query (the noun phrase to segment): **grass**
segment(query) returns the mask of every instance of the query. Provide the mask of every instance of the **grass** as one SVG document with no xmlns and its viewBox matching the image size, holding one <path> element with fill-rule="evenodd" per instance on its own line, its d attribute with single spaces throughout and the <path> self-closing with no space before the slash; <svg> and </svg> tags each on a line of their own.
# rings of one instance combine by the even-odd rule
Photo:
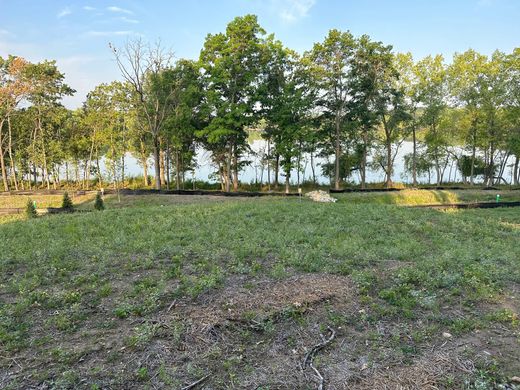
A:
<svg viewBox="0 0 520 390">
<path fill-rule="evenodd" d="M 0 196 L 0 208 L 24 208 L 28 199 L 30 199 L 36 202 L 37 208 L 61 207 L 63 198 L 62 194 L 54 195 L 46 195 L 36 194 L 32 195 Z M 93 199 L 95 195 L 91 194 L 83 195 L 76 195 L 69 193 L 74 205 L 80 205 Z"/>
<path fill-rule="evenodd" d="M 507 346 L 519 361 L 518 317 L 520 289 L 520 215 L 517 209 L 450 211 L 396 207 L 401 204 L 486 200 L 488 192 L 409 191 L 377 194 L 341 194 L 337 204 L 319 204 L 287 198 L 234 199 L 155 196 L 109 198 L 104 212 L 46 216 L 33 220 L 4 220 L 0 232 L 0 387 L 13 388 L 41 385 L 52 387 L 77 387 L 86 383 L 92 388 L 146 386 L 172 387 L 185 385 L 211 372 L 213 388 L 264 386 L 276 387 L 276 376 L 265 378 L 256 367 L 262 362 L 274 372 L 287 372 L 283 365 L 288 356 L 295 360 L 311 344 L 316 324 L 336 327 L 339 337 L 351 348 L 342 353 L 340 340 L 319 362 L 322 367 L 332 366 L 346 352 L 353 361 L 367 361 L 373 377 L 381 364 L 394 364 L 399 367 L 413 366 L 434 345 L 443 345 L 442 332 L 449 332 L 458 340 L 480 340 L 488 330 L 507 329 Z M 220 313 L 229 313 L 241 299 L 228 297 L 241 290 L 247 297 L 262 296 L 266 285 L 275 290 L 299 275 L 336 276 L 352 287 L 352 296 L 333 291 L 317 300 L 306 296 L 322 290 L 315 285 L 295 303 L 292 298 L 264 309 L 250 302 L 231 324 L 229 318 L 216 318 L 215 330 L 195 332 L 197 324 Z M 457 376 L 450 388 L 472 387 L 478 379 L 492 386 L 502 383 L 519 368 L 511 356 L 484 360 L 470 355 L 479 371 Z M 274 344 L 285 354 L 265 362 Z M 457 358 L 468 355 L 449 343 Z M 291 387 L 305 387 L 292 376 Z M 503 199 L 515 199 L 516 193 L 503 194 Z M 26 200 L 9 199 L 12 205 Z M 173 351 L 160 349 L 163 342 Z M 323 289 L 336 285 L 324 282 Z"/>
<path fill-rule="evenodd" d="M 483 190 L 419 190 L 407 189 L 396 192 L 382 192 L 354 193 L 334 194 L 333 196 L 339 199 L 340 202 L 345 202 L 359 204 L 383 204 L 406 205 L 421 205 L 430 204 L 434 205 L 456 203 L 491 202 L 496 201 L 496 195 L 500 194 L 501 201 L 520 201 L 520 191 L 502 190 L 497 191 Z"/>
</svg>

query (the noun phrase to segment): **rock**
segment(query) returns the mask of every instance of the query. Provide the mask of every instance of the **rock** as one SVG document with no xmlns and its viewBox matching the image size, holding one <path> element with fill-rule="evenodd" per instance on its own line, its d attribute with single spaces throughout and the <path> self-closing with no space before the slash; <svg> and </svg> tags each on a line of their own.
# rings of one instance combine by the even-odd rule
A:
<svg viewBox="0 0 520 390">
<path fill-rule="evenodd" d="M 520 377 L 518 376 L 513 376 L 511 379 L 511 381 L 516 383 L 520 383 Z"/>
<path fill-rule="evenodd" d="M 332 197 L 326 192 L 321 190 L 316 190 L 318 191 L 312 191 L 305 194 L 305 196 L 309 197 L 312 200 L 316 202 L 324 202 L 329 203 L 327 202 L 333 203 L 337 201 L 337 199 Z"/>
<path fill-rule="evenodd" d="M 452 335 L 450 333 L 446 332 L 445 332 L 441 335 L 445 338 L 452 338 Z"/>
</svg>

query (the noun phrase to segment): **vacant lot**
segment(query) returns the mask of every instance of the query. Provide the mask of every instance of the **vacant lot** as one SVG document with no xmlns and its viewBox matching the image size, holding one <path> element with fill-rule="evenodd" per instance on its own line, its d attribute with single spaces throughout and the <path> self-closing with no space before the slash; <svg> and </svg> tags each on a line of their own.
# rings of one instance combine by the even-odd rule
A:
<svg viewBox="0 0 520 390">
<path fill-rule="evenodd" d="M 341 194 L 337 204 L 318 204 L 305 200 L 278 198 L 240 199 L 158 196 L 109 198 L 106 211 L 42 217 L 34 220 L 1 220 L 0 231 L 0 388 L 84 388 L 88 389 L 181 388 L 200 380 L 199 389 L 316 389 L 323 378 L 325 389 L 354 389 L 515 388 L 515 376 L 520 376 L 520 209 L 445 211 L 406 208 L 398 205 L 425 203 L 494 199 L 494 193 L 412 192 L 408 194 Z M 514 191 L 502 197 L 519 201 Z"/>
</svg>

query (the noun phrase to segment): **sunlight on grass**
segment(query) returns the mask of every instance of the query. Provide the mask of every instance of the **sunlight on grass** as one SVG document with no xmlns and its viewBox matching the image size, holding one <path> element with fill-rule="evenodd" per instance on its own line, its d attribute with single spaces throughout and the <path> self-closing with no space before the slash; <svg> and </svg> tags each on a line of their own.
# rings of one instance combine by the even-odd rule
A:
<svg viewBox="0 0 520 390">
<path fill-rule="evenodd" d="M 50 195 L 34 194 L 32 195 L 4 195 L 0 196 L 0 208 L 25 208 L 28 198 L 36 202 L 37 208 L 57 207 L 61 207 L 63 196 L 62 194 Z M 90 193 L 85 195 L 75 195 L 71 191 L 70 196 L 74 204 L 78 206 L 93 199 L 95 195 Z"/>
<path fill-rule="evenodd" d="M 341 203 L 345 202 L 355 204 L 380 204 L 409 206 L 414 205 L 434 205 L 458 203 L 491 202 L 495 201 L 497 192 L 501 195 L 501 201 L 520 201 L 520 191 L 500 191 L 470 190 L 418 190 L 408 189 L 406 190 L 391 192 L 377 192 L 333 194 L 334 197 L 338 198 Z"/>
</svg>

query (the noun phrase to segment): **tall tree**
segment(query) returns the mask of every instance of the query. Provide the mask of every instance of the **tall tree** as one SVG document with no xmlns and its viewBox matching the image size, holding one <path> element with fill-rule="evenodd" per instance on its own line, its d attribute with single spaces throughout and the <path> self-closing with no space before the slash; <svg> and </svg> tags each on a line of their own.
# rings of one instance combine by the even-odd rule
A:
<svg viewBox="0 0 520 390">
<path fill-rule="evenodd" d="M 17 107 L 20 102 L 30 91 L 31 85 L 28 81 L 25 74 L 29 63 L 21 57 L 10 56 L 6 59 L 0 58 L 0 168 L 5 191 L 9 191 L 9 185 L 7 177 L 7 170 L 4 156 L 5 156 L 4 150 L 7 149 L 11 165 L 15 188 L 18 189 L 18 186 L 12 148 L 11 116 L 13 112 Z M 7 124 L 7 137 L 4 133 L 4 124 Z"/>
<path fill-rule="evenodd" d="M 470 183 L 474 185 L 475 168 L 477 147 L 480 140 L 479 129 L 479 123 L 481 119 L 482 96 L 484 73 L 487 60 L 486 56 L 480 54 L 473 50 L 469 50 L 463 53 L 456 53 L 453 58 L 453 62 L 448 69 L 450 92 L 456 103 L 466 111 L 469 121 L 466 131 L 466 139 L 471 151 L 470 164 Z"/>
<path fill-rule="evenodd" d="M 276 155 L 281 157 L 281 164 L 284 170 L 286 182 L 285 191 L 289 192 L 291 170 L 296 166 L 298 170 L 309 121 L 310 109 L 315 99 L 316 94 L 312 86 L 308 69 L 296 53 L 284 47 L 280 42 L 270 38 L 267 44 L 269 52 L 265 70 L 265 78 L 261 88 L 261 100 L 262 112 L 267 125 L 263 136 L 274 144 L 274 151 Z"/>
<path fill-rule="evenodd" d="M 75 91 L 64 83 L 64 74 L 60 72 L 56 65 L 56 61 L 44 61 L 39 63 L 28 65 L 27 74 L 31 84 L 31 90 L 28 96 L 28 101 L 31 103 L 34 115 L 34 130 L 31 148 L 32 148 L 33 167 L 39 165 L 42 170 L 44 180 L 48 189 L 50 188 L 50 179 L 52 172 L 52 159 L 50 147 L 55 128 L 58 123 L 54 121 L 53 115 L 57 109 L 61 106 L 61 99 L 65 96 L 72 95 Z M 54 174 L 54 183 L 58 177 Z"/>
<path fill-rule="evenodd" d="M 377 109 L 378 97 L 382 92 L 382 72 L 390 68 L 393 60 L 392 52 L 392 47 L 384 45 L 380 42 L 371 41 L 368 36 L 364 35 L 359 38 L 354 57 L 352 77 L 353 104 L 358 136 L 357 143 L 361 153 L 360 166 L 361 187 L 365 189 L 366 181 L 366 171 L 368 164 L 368 155 L 371 148 L 376 137 L 376 131 L 381 119 Z"/>
<path fill-rule="evenodd" d="M 332 140 L 335 158 L 334 181 L 335 190 L 340 188 L 340 162 L 342 151 L 342 145 L 346 132 L 351 128 L 348 123 L 350 114 L 349 105 L 352 92 L 351 75 L 356 42 L 351 32 L 343 32 L 335 30 L 330 30 L 323 43 L 315 43 L 311 51 L 304 54 L 309 64 L 314 64 L 313 70 L 320 90 L 320 95 L 317 101 L 323 120 L 334 129 Z"/>
<path fill-rule="evenodd" d="M 243 17 L 238 17 L 228 24 L 226 32 L 207 36 L 200 57 L 200 62 L 203 69 L 202 78 L 206 92 L 204 102 L 206 106 L 207 124 L 203 130 L 198 132 L 205 142 L 206 147 L 212 152 L 214 158 L 219 164 L 226 192 L 230 190 L 230 177 L 233 176 L 233 185 L 234 191 L 238 189 L 239 156 L 247 149 L 247 137 L 246 128 L 257 120 L 255 105 L 257 101 L 257 87 L 261 69 L 261 64 L 265 38 L 265 32 L 258 23 L 256 15 L 247 15 Z"/>
<path fill-rule="evenodd" d="M 137 98 L 133 100 L 140 113 L 143 123 L 142 128 L 151 134 L 153 149 L 155 176 L 155 189 L 161 189 L 161 140 L 164 124 L 172 104 L 173 86 L 165 83 L 165 72 L 171 65 L 174 54 L 162 48 L 159 43 L 154 45 L 144 43 L 141 39 L 129 41 L 121 50 L 110 44 L 110 46 L 123 77 L 132 86 Z"/>
<path fill-rule="evenodd" d="M 448 90 L 447 85 L 447 72 L 442 55 L 436 55 L 435 57 L 427 56 L 415 65 L 415 72 L 417 79 L 417 84 L 416 88 L 418 95 L 418 100 L 422 108 L 422 115 L 420 119 L 420 124 L 427 128 L 425 139 L 427 153 L 435 166 L 437 185 L 441 185 L 443 168 L 447 164 L 448 152 L 447 154 L 448 139 L 445 132 L 446 126 L 441 126 L 441 122 L 447 107 Z"/>
<path fill-rule="evenodd" d="M 200 107 L 204 93 L 200 79 L 200 68 L 198 62 L 187 60 L 179 60 L 171 72 L 171 78 L 170 82 L 174 85 L 174 93 L 172 97 L 173 103 L 173 108 L 166 121 L 167 157 L 168 163 L 170 159 L 170 150 L 173 150 L 173 163 L 175 174 L 176 190 L 180 189 L 184 182 L 184 175 L 186 171 L 193 168 L 193 161 L 195 154 L 195 132 L 203 127 L 202 118 L 200 112 Z M 167 180 L 169 184 L 169 178 Z"/>
</svg>

